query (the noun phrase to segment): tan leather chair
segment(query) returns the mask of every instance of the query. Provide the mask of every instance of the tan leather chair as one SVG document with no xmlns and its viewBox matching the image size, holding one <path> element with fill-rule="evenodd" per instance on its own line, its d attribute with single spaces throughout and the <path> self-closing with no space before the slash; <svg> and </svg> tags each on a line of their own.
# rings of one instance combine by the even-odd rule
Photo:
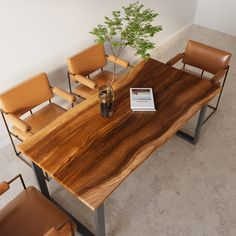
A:
<svg viewBox="0 0 236 236">
<path fill-rule="evenodd" d="M 66 112 L 67 110 L 56 104 L 51 102 L 51 100 L 54 96 L 55 93 L 60 96 L 66 100 L 71 103 L 75 102 L 76 98 L 69 93 L 59 88 L 55 87 L 50 87 L 49 81 L 46 73 L 42 73 L 38 75 L 31 78 L 0 94 L 0 105 L 1 113 L 11 140 L 16 155 L 26 162 L 26 160 L 21 157 L 15 146 L 12 135 L 21 141 L 24 141 L 39 131 L 56 118 Z M 49 104 L 45 105 L 33 113 L 31 109 L 49 100 Z M 27 112 L 31 112 L 29 116 L 25 116 Z M 8 122 L 12 124 L 12 126 L 10 129 Z"/>
<path fill-rule="evenodd" d="M 75 95 L 81 97 L 85 99 L 94 94 L 99 90 L 96 89 L 104 85 L 109 85 L 113 79 L 113 75 L 115 80 L 120 77 L 109 71 L 103 70 L 103 67 L 107 65 L 107 60 L 108 60 L 125 68 L 129 67 L 129 62 L 119 58 L 116 59 L 113 55 L 107 56 L 105 54 L 103 44 L 96 44 L 83 51 L 68 59 L 67 58 L 68 72 L 68 79 L 70 92 Z M 98 68 L 102 71 L 91 78 L 90 74 L 98 70 Z M 72 91 L 72 86 L 71 82 L 78 83 L 80 84 Z"/>
<path fill-rule="evenodd" d="M 25 191 L 22 192 L 1 209 L 0 210 L 0 235 L 5 236 L 69 236 L 73 236 L 75 231 L 76 227 L 73 221 L 63 212 L 58 208 L 38 191 L 38 190 L 31 186 L 26 188 L 23 179 L 20 174 L 8 182 L 4 181 L 0 183 L 0 196 L 4 193 L 10 188 L 10 184 L 17 179 L 20 178 Z"/>
<path fill-rule="evenodd" d="M 229 69 L 229 64 L 231 57 L 231 53 L 221 50 L 189 39 L 184 53 L 180 53 L 167 62 L 168 65 L 172 66 L 181 60 L 182 60 L 183 66 L 182 70 L 192 75 L 206 79 L 210 80 L 214 83 L 220 83 L 220 81 L 223 77 L 223 81 L 221 83 L 222 89 L 215 106 L 207 105 L 213 110 L 204 121 L 205 123 L 209 119 L 212 114 L 217 110 L 220 100 L 225 83 Z M 192 67 L 199 69 L 199 72 L 193 71 Z M 203 72 L 207 72 L 212 76 L 205 76 Z"/>
</svg>

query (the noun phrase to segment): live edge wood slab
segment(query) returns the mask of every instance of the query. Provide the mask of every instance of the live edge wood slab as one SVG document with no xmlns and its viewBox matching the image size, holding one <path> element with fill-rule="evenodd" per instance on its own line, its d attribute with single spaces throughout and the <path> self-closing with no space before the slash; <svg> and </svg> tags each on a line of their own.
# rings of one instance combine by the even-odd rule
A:
<svg viewBox="0 0 236 236">
<path fill-rule="evenodd" d="M 114 84 L 115 99 L 114 104 L 114 115 L 110 118 L 103 118 L 100 114 L 97 94 L 84 101 L 58 118 L 34 136 L 18 146 L 21 152 L 26 155 L 34 162 L 80 199 L 86 205 L 93 210 L 99 207 L 104 201 L 118 186 L 121 182 L 157 149 L 166 142 L 204 105 L 220 92 L 221 87 L 209 81 L 188 75 L 184 72 L 152 59 L 140 63 L 124 78 Z M 129 87 L 152 87 L 157 111 L 153 112 L 132 112 L 130 106 Z"/>
</svg>

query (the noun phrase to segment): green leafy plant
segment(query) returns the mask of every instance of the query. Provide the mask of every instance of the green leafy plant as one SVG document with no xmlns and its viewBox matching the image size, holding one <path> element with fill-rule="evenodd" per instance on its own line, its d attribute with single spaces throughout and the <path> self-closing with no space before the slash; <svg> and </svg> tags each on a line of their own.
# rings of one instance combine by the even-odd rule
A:
<svg viewBox="0 0 236 236">
<path fill-rule="evenodd" d="M 162 30 L 162 26 L 154 24 L 154 20 L 158 15 L 158 13 L 148 8 L 144 8 L 144 5 L 139 2 L 136 2 L 123 7 L 121 11 L 117 10 L 112 12 L 112 17 L 105 17 L 104 25 L 100 24 L 96 26 L 90 33 L 96 37 L 96 41 L 103 44 L 108 43 L 110 47 L 112 53 L 115 57 L 117 59 L 128 45 L 136 50 L 136 55 L 140 55 L 142 58 L 146 59 L 150 57 L 149 50 L 154 48 L 155 44 L 149 40 L 158 32 Z"/>
</svg>

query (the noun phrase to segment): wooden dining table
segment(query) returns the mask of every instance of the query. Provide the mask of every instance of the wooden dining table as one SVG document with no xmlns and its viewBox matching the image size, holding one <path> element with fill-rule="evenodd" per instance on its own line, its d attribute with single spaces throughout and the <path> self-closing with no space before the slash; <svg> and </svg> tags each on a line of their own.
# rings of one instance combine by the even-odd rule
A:
<svg viewBox="0 0 236 236">
<path fill-rule="evenodd" d="M 221 88 L 219 84 L 190 75 L 183 71 L 170 66 L 153 59 L 149 59 L 138 64 L 123 78 L 113 84 L 115 97 L 114 104 L 114 113 L 112 117 L 106 118 L 101 116 L 98 95 L 94 95 L 74 107 L 48 125 L 42 130 L 22 143 L 18 147 L 32 162 L 39 186 L 44 195 L 50 198 L 43 172 L 44 171 L 74 195 L 87 206 L 95 212 L 96 236 L 105 236 L 104 202 L 109 196 L 123 181 L 127 177 L 155 151 L 163 145 L 176 134 L 194 143 L 198 140 L 208 102 L 220 92 Z M 133 112 L 130 108 L 130 88 L 153 88 L 156 111 L 150 112 Z M 196 132 L 194 137 L 179 131 L 197 111 L 200 111 Z M 90 231 L 77 221 L 78 230 L 84 235 L 93 235 Z"/>
</svg>

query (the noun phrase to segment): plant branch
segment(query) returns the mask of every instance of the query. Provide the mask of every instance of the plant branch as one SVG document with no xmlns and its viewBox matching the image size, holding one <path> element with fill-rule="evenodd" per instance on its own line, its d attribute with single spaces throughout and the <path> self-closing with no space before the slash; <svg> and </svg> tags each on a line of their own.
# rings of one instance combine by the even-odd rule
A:
<svg viewBox="0 0 236 236">
<path fill-rule="evenodd" d="M 108 42 L 111 51 L 116 60 L 121 54 L 128 45 L 136 50 L 136 55 L 140 55 L 143 59 L 149 58 L 150 54 L 147 52 L 151 49 L 156 45 L 148 39 L 152 37 L 157 33 L 162 30 L 162 26 L 154 24 L 155 19 L 158 15 L 158 13 L 149 8 L 145 8 L 144 5 L 137 1 L 137 2 L 130 4 L 126 6 L 122 7 L 122 10 L 117 11 L 112 11 L 112 17 L 105 17 L 104 25 L 99 25 L 93 29 L 90 33 L 96 37 L 98 42 L 103 43 Z M 115 75 L 116 67 L 114 62 L 113 69 Z M 112 84 L 114 80 L 114 76 L 112 82 Z M 113 49 L 116 48 L 116 50 Z"/>
</svg>

